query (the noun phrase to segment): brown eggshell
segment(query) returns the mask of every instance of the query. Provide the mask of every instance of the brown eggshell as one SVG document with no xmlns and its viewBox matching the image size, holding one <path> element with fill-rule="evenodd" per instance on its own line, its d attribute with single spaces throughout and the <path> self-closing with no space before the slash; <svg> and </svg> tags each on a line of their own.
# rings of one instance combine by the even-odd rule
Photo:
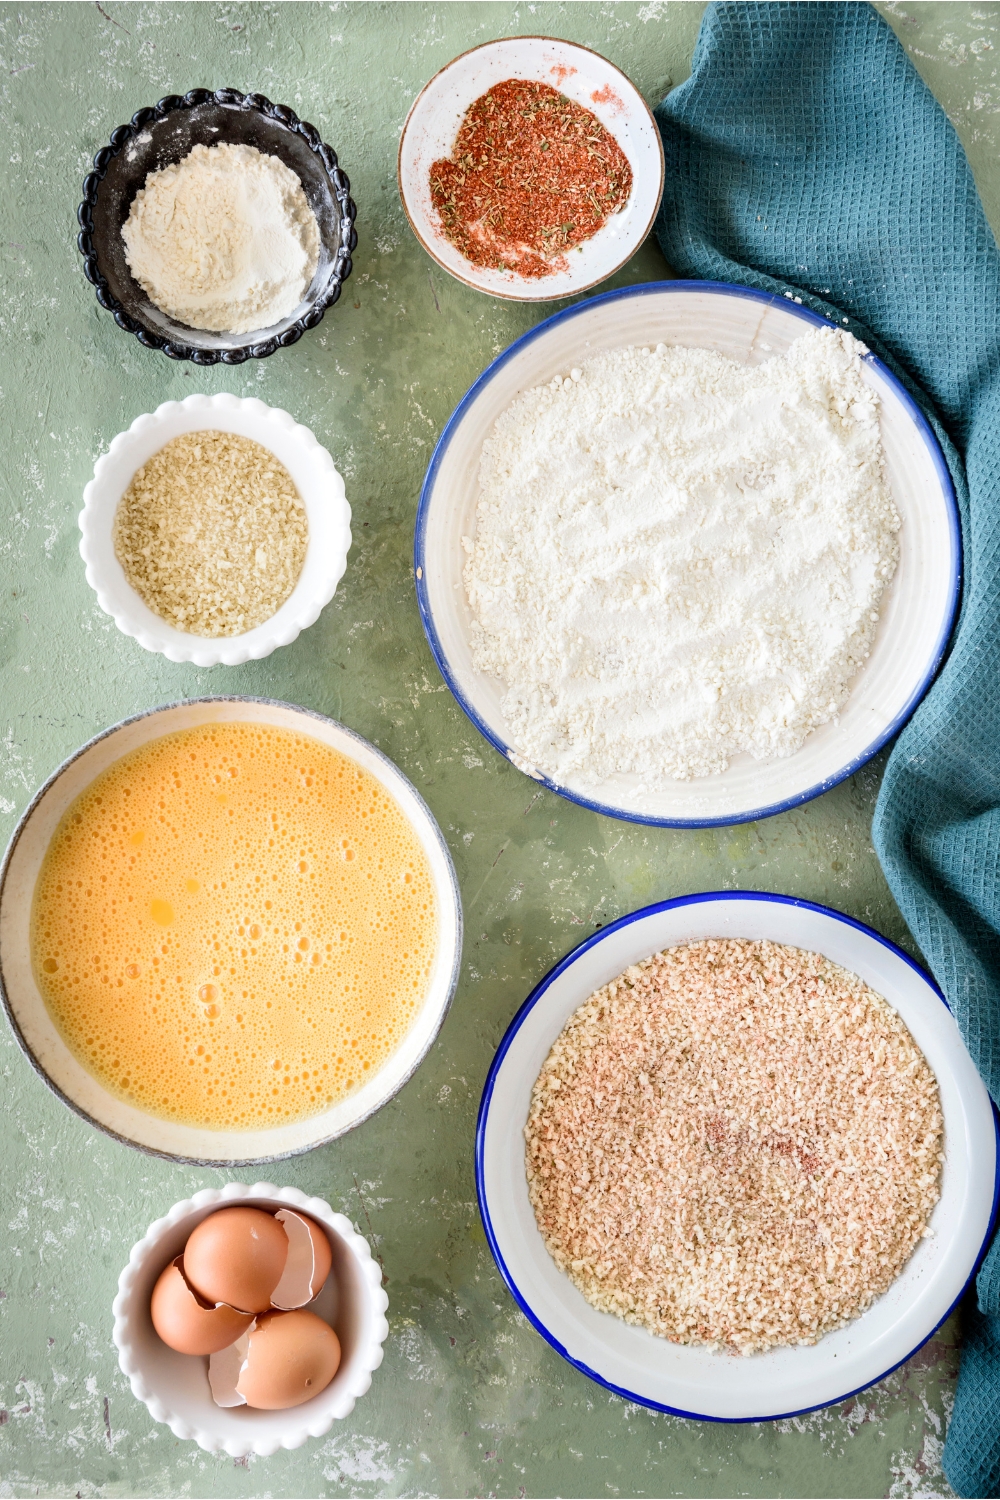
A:
<svg viewBox="0 0 1000 1500">
<path fill-rule="evenodd" d="M 248 1328 L 253 1318 L 228 1306 L 209 1306 L 198 1298 L 186 1281 L 181 1268 L 183 1257 L 179 1257 L 163 1271 L 153 1290 L 150 1308 L 153 1325 L 162 1341 L 177 1352 L 188 1355 L 210 1355 L 234 1343 Z"/>
<path fill-rule="evenodd" d="M 283 1228 L 270 1213 L 252 1207 L 235 1206 L 218 1211 L 201 1222 L 189 1237 L 183 1255 L 184 1274 L 191 1285 L 205 1300 L 213 1304 L 224 1303 L 245 1313 L 257 1313 L 269 1309 L 271 1294 L 281 1279 L 288 1253 L 288 1238 Z"/>
<path fill-rule="evenodd" d="M 281 1280 L 272 1293 L 272 1305 L 278 1309 L 289 1310 L 303 1307 L 317 1295 L 329 1275 L 332 1263 L 332 1253 L 327 1235 L 317 1223 L 303 1214 L 284 1209 L 278 1211 L 275 1217 L 283 1225 L 289 1241 L 289 1253 Z"/>
<path fill-rule="evenodd" d="M 250 1332 L 249 1330 L 224 1350 L 215 1352 L 210 1356 L 208 1374 L 211 1391 L 216 1405 L 226 1408 L 238 1407 L 246 1404 L 245 1398 L 239 1392 L 237 1386 L 248 1349 Z"/>
<path fill-rule="evenodd" d="M 249 1406 L 264 1410 L 288 1409 L 308 1401 L 325 1389 L 335 1376 L 341 1360 L 340 1342 L 334 1330 L 315 1314 L 305 1310 L 276 1311 L 259 1318 L 249 1337 L 249 1347 L 237 1387 Z"/>
</svg>

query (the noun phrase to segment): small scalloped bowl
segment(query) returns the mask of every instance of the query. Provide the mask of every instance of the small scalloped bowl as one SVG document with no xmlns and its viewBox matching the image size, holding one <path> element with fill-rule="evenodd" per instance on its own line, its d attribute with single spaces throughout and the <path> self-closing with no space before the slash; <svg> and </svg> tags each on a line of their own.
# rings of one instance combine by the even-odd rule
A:
<svg viewBox="0 0 1000 1500">
<path fill-rule="evenodd" d="M 103 610 L 113 618 L 119 629 L 149 651 L 158 652 L 174 662 L 191 662 L 197 666 L 236 665 L 263 657 L 295 640 L 302 630 L 313 624 L 332 597 L 345 570 L 351 542 L 351 511 L 346 499 L 344 482 L 331 457 L 308 428 L 295 422 L 289 413 L 254 398 L 242 399 L 230 394 L 194 395 L 180 402 L 170 401 L 137 418 L 126 432 L 120 433 L 96 462 L 93 479 L 86 485 L 79 521 L 82 536 L 79 549 L 86 565 L 86 576 Z M 290 596 L 267 622 L 243 634 L 225 637 L 206 637 L 177 630 L 148 607 L 128 582 L 114 551 L 112 536 L 116 509 L 135 472 L 157 451 L 177 436 L 200 430 L 217 430 L 246 437 L 266 446 L 288 470 L 305 505 L 310 535 L 302 571 Z"/>
<path fill-rule="evenodd" d="M 382 1362 L 383 1345 L 389 1331 L 385 1315 L 388 1304 L 380 1269 L 364 1239 L 345 1216 L 334 1212 L 327 1203 L 293 1188 L 258 1182 L 250 1187 L 235 1182 L 221 1189 L 206 1189 L 177 1204 L 132 1248 L 113 1306 L 115 1340 L 121 1366 L 137 1399 L 145 1404 L 156 1421 L 167 1424 L 176 1437 L 196 1442 L 202 1449 L 241 1458 L 249 1454 L 267 1457 L 281 1448 L 292 1449 L 326 1433 L 335 1421 L 347 1417 L 371 1385 L 372 1375 Z M 276 1411 L 218 1407 L 212 1398 L 207 1375 L 208 1359 L 179 1354 L 165 1346 L 154 1331 L 149 1311 L 152 1291 L 159 1274 L 181 1251 L 195 1226 L 220 1207 L 243 1203 L 270 1209 L 289 1207 L 307 1214 L 324 1226 L 334 1255 L 331 1276 L 308 1308 L 333 1326 L 342 1345 L 342 1360 L 334 1380 L 323 1391 L 299 1407 Z"/>
</svg>

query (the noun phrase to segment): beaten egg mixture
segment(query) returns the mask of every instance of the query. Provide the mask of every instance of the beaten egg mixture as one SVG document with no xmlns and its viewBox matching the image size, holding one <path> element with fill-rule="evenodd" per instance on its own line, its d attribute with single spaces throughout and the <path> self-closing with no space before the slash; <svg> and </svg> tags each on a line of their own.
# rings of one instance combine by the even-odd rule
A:
<svg viewBox="0 0 1000 1500">
<path fill-rule="evenodd" d="M 435 951 L 436 911 L 430 868 L 410 824 L 382 784 L 347 757 L 304 735 L 267 726 L 226 722 L 167 735 L 125 756 L 100 775 L 70 806 L 56 830 L 37 881 L 30 927 L 36 979 L 57 1028 L 79 1062 L 113 1094 L 156 1116 L 214 1129 L 252 1129 L 295 1121 L 321 1111 L 356 1090 L 384 1063 L 406 1033 L 424 998 Z"/>
</svg>

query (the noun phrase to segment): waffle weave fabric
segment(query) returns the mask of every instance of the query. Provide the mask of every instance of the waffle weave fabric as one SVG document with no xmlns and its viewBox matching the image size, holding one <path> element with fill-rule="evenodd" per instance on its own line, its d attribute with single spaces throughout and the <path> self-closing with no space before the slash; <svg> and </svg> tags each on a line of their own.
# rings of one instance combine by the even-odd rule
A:
<svg viewBox="0 0 1000 1500">
<path fill-rule="evenodd" d="M 667 260 L 684 277 L 734 282 L 795 299 L 861 338 L 897 372 L 930 418 L 951 470 L 963 522 L 964 600 L 946 664 L 889 758 L 874 818 L 874 842 L 891 890 L 949 1003 L 994 1101 L 1000 1099 L 1000 382 L 1000 256 L 955 132 L 888 27 L 868 4 L 720 3 L 708 6 L 688 79 L 656 111 L 666 153 L 666 187 L 656 232 Z M 968 1306 L 958 1387 L 943 1459 L 949 1482 L 961 1496 L 1000 1496 L 1000 1236 L 978 1275 L 976 1305 Z"/>
</svg>

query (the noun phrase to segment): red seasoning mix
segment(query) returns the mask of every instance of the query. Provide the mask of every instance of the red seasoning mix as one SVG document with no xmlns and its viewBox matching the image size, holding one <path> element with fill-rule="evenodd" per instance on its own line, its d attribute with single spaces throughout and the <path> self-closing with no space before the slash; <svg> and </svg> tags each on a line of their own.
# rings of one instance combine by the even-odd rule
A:
<svg viewBox="0 0 1000 1500">
<path fill-rule="evenodd" d="M 593 113 L 544 83 L 509 78 L 491 88 L 467 109 L 450 158 L 435 160 L 430 171 L 431 196 L 447 238 L 473 265 L 516 272 L 523 277 L 540 278 L 566 268 L 565 253 L 592 236 L 628 202 L 632 184 L 632 168 L 616 140 Z"/>
</svg>

